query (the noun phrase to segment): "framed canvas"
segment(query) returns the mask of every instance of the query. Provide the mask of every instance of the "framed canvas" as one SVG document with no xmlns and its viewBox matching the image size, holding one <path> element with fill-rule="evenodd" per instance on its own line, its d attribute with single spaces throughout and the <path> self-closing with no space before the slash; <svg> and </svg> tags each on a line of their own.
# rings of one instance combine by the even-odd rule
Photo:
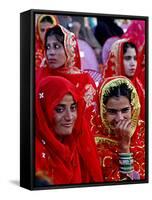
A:
<svg viewBox="0 0 152 200">
<path fill-rule="evenodd" d="M 148 16 L 136 16 L 93 13 L 87 13 L 41 10 L 30 10 L 20 14 L 20 133 L 20 185 L 31 190 L 77 187 L 143 183 L 148 183 Z"/>
</svg>

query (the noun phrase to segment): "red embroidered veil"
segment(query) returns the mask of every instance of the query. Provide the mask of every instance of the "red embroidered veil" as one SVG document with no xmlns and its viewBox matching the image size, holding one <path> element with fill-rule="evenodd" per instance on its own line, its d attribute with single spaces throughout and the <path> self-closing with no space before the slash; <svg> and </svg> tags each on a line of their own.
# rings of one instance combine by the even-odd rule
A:
<svg viewBox="0 0 152 200">
<path fill-rule="evenodd" d="M 143 20 L 132 20 L 132 21 L 126 32 L 123 34 L 121 38 L 130 38 L 136 46 L 138 50 L 139 56 L 138 55 L 139 60 L 138 71 L 136 74 L 140 81 L 143 85 L 144 89 L 145 87 L 145 21 Z"/>
<path fill-rule="evenodd" d="M 134 169 L 139 175 L 140 179 L 144 179 L 145 175 L 145 128 L 144 121 L 143 121 L 139 119 L 140 107 L 139 98 L 135 88 L 131 82 L 130 80 L 125 77 L 121 76 L 117 76 L 115 77 L 110 77 L 104 80 L 101 85 L 99 89 L 100 107 L 100 116 L 98 125 L 99 131 L 96 135 L 95 138 L 96 143 L 101 165 L 103 168 L 103 172 L 104 180 L 108 182 L 115 181 L 120 181 L 121 179 L 119 170 L 118 139 L 115 134 L 113 134 L 106 120 L 105 113 L 106 113 L 105 106 L 103 102 L 103 96 L 108 93 L 109 89 L 113 87 L 117 86 L 122 83 L 126 83 L 132 90 L 131 100 L 132 110 L 132 114 L 131 121 L 132 125 L 131 132 L 131 141 L 130 150 L 133 154 L 134 164 L 133 163 Z"/>
<path fill-rule="evenodd" d="M 48 184 L 76 184 L 85 183 L 102 182 L 102 172 L 100 167 L 95 144 L 92 136 L 85 120 L 84 114 L 84 104 L 83 100 L 81 96 L 73 84 L 72 85 L 69 81 L 62 77 L 50 76 L 43 79 L 39 85 L 36 95 L 36 151 L 35 149 L 36 155 L 35 164 L 36 178 L 47 181 Z M 55 133 L 52 128 L 53 118 L 53 111 L 60 102 L 64 96 L 64 95 L 69 93 L 72 95 L 77 104 L 77 119 L 71 135 L 66 137 L 61 141 L 57 137 Z"/>
</svg>

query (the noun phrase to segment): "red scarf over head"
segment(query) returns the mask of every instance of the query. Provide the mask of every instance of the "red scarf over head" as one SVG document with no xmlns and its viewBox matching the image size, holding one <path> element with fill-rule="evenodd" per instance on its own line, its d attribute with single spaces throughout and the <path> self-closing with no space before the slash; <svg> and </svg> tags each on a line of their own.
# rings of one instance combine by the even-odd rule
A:
<svg viewBox="0 0 152 200">
<path fill-rule="evenodd" d="M 105 106 L 103 102 L 103 96 L 107 94 L 112 86 L 113 87 L 120 85 L 122 83 L 123 83 L 127 84 L 130 89 L 132 90 L 131 101 L 132 108 L 131 125 L 131 137 L 130 152 L 134 153 L 133 154 L 133 156 L 134 164 L 133 162 L 134 170 L 140 175 L 140 179 L 144 179 L 145 177 L 145 125 L 143 121 L 139 120 L 140 106 L 139 98 L 136 90 L 130 80 L 125 77 L 121 76 L 117 76 L 115 77 L 110 77 L 105 79 L 102 83 L 99 88 L 100 108 L 100 113 L 98 125 L 99 131 L 96 135 L 95 139 L 96 141 L 98 151 L 103 169 L 103 174 L 105 181 L 120 181 L 119 162 L 119 156 L 118 154 L 119 150 L 119 146 L 118 139 L 117 135 L 113 133 L 106 119 L 106 114 L 105 116 L 106 111 Z"/>
<path fill-rule="evenodd" d="M 130 25 L 129 26 L 127 30 L 121 37 L 122 38 L 129 38 L 133 41 L 137 48 L 139 53 L 140 53 L 142 49 L 145 42 L 145 21 L 143 20 L 132 20 Z"/>
<path fill-rule="evenodd" d="M 81 66 L 80 56 L 78 44 L 75 34 L 69 31 L 61 25 L 60 24 L 56 24 L 58 25 L 53 26 L 46 31 L 46 32 L 50 30 L 51 29 L 58 29 L 63 33 L 64 37 L 64 48 L 66 56 L 66 61 L 64 65 L 64 66 L 58 68 L 59 71 L 65 73 L 78 73 Z M 46 62 L 43 67 L 45 67 L 44 68 L 48 66 L 48 62 L 46 54 L 46 50 L 45 52 Z M 51 71 L 52 69 L 52 74 L 54 70 L 56 71 L 57 69 L 54 69 L 50 67 Z"/>
<path fill-rule="evenodd" d="M 44 57 L 45 52 L 44 45 L 44 41 L 41 40 L 40 35 L 40 24 L 42 19 L 47 16 L 51 18 L 52 20 L 52 25 L 50 22 L 50 27 L 55 25 L 58 24 L 58 20 L 57 20 L 56 16 L 52 15 L 41 15 L 37 18 L 37 22 L 35 30 L 35 67 L 36 69 L 40 67 L 42 63 L 42 61 Z"/>
<path fill-rule="evenodd" d="M 74 184 L 100 182 L 102 181 L 102 174 L 97 155 L 96 149 L 93 138 L 89 130 L 83 114 L 84 104 L 82 99 L 74 85 L 67 80 L 61 77 L 53 77 L 49 76 L 42 80 L 36 93 L 36 115 L 37 119 L 36 128 L 36 176 L 42 179 L 46 180 L 51 184 Z M 51 123 L 53 119 L 53 111 L 60 102 L 64 96 L 69 93 L 72 95 L 77 104 L 77 119 L 71 135 L 67 136 L 63 138 L 62 142 L 57 138 L 56 134 L 52 128 Z"/>
</svg>

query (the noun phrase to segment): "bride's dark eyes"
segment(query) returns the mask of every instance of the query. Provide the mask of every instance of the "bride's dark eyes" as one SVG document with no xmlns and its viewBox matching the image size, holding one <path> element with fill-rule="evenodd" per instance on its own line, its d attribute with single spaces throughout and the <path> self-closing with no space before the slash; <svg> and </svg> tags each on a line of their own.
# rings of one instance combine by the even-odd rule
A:
<svg viewBox="0 0 152 200">
<path fill-rule="evenodd" d="M 55 43 L 51 45 L 50 44 L 46 44 L 46 49 L 49 50 L 52 48 L 52 49 L 56 50 L 61 48 L 62 46 L 62 45 L 58 43 Z"/>
<path fill-rule="evenodd" d="M 122 113 L 128 113 L 130 111 L 130 107 L 126 107 L 124 108 L 123 108 L 120 110 L 113 109 L 109 108 L 107 108 L 107 112 L 112 115 L 118 114 L 116 113 L 120 111 Z"/>
<path fill-rule="evenodd" d="M 54 47 L 54 49 L 60 49 L 61 47 L 61 45 L 57 44 L 55 44 Z"/>
<path fill-rule="evenodd" d="M 77 104 L 75 103 L 73 105 L 72 103 L 70 110 L 71 108 L 72 113 L 73 112 L 77 110 Z"/>
<path fill-rule="evenodd" d="M 62 113 L 67 109 L 68 109 L 66 105 L 62 104 L 60 104 L 56 106 L 55 111 L 58 113 Z M 75 103 L 71 104 L 70 109 L 71 112 L 75 112 L 77 109 L 77 105 L 78 104 Z"/>
<path fill-rule="evenodd" d="M 115 109 L 108 109 L 107 107 L 107 112 L 110 114 L 116 114 L 117 112 L 117 110 Z"/>
<path fill-rule="evenodd" d="M 57 105 L 59 106 L 56 106 L 55 110 L 57 113 L 61 113 L 65 110 L 65 106 L 61 105 Z"/>
<path fill-rule="evenodd" d="M 124 56 L 124 59 L 127 61 L 131 60 L 132 58 L 132 56 Z M 135 60 L 137 60 L 137 57 L 135 55 L 133 58 Z"/>
</svg>

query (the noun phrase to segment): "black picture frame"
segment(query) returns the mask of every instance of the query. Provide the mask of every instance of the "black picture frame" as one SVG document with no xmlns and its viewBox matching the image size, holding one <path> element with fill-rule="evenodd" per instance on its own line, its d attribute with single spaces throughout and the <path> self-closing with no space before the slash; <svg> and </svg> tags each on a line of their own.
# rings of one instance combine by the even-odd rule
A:
<svg viewBox="0 0 152 200">
<path fill-rule="evenodd" d="M 149 177 L 148 178 L 149 171 L 148 164 L 149 166 L 148 157 L 149 157 L 148 152 L 149 141 L 148 140 L 148 87 L 149 89 L 148 82 L 148 32 L 149 28 L 148 26 L 149 20 L 147 16 L 136 16 L 111 14 L 91 13 L 74 12 L 66 11 L 36 10 L 32 9 L 21 13 L 20 16 L 20 186 L 32 190 L 49 189 L 58 188 L 62 188 L 94 186 L 118 185 L 125 184 L 148 183 Z M 109 182 L 89 184 L 62 185 L 40 186 L 35 186 L 35 139 L 35 66 L 35 18 L 36 14 L 64 15 L 89 17 L 90 16 L 111 16 L 118 19 L 128 19 L 145 20 L 145 66 L 146 64 L 145 83 L 146 109 L 145 124 L 145 151 L 146 155 L 145 160 L 145 180 L 130 181 L 122 182 Z"/>
</svg>

